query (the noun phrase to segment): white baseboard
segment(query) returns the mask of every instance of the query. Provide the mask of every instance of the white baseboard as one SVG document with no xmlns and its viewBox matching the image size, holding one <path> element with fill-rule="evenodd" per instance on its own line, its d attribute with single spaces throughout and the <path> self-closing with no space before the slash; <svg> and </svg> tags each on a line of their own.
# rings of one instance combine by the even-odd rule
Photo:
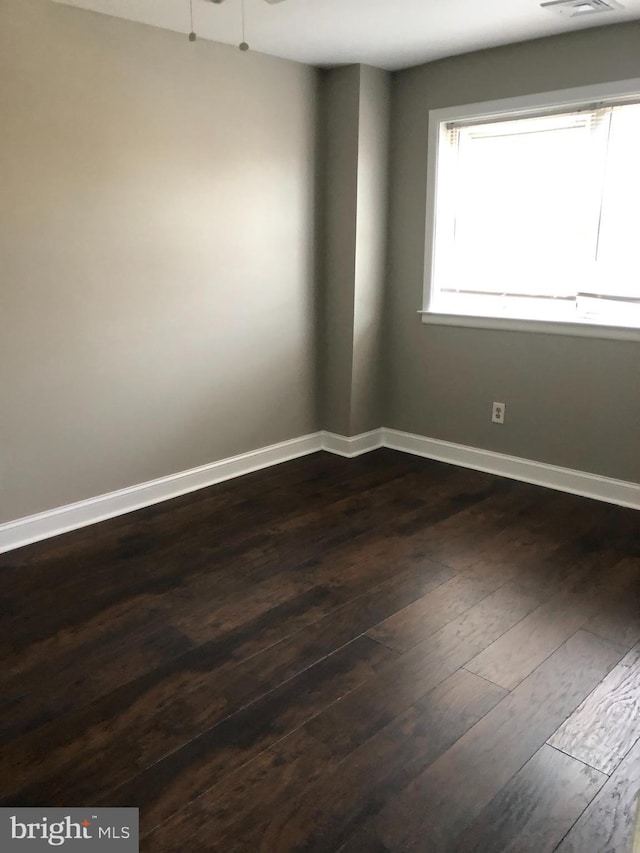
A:
<svg viewBox="0 0 640 853">
<path fill-rule="evenodd" d="M 436 460 L 562 491 L 640 510 L 640 484 L 624 481 L 495 452 L 403 432 L 394 429 L 382 428 L 382 446 Z"/>
<path fill-rule="evenodd" d="M 0 525 L 0 553 L 158 503 L 235 477 L 312 453 L 323 449 L 323 433 L 317 432 L 147 482 L 5 523 Z"/>
<path fill-rule="evenodd" d="M 357 436 L 349 437 L 322 431 L 286 441 L 144 483 L 5 523 L 0 525 L 0 553 L 149 506 L 214 484 L 321 450 L 350 458 L 384 447 L 452 464 L 640 510 L 640 484 L 605 477 L 390 429 L 380 428 Z"/>
<path fill-rule="evenodd" d="M 348 437 L 325 431 L 322 432 L 322 449 L 337 455 L 349 458 L 355 457 L 371 451 L 382 446 L 382 436 L 383 430 L 379 428 L 369 432 L 360 434 L 352 437 Z"/>
</svg>

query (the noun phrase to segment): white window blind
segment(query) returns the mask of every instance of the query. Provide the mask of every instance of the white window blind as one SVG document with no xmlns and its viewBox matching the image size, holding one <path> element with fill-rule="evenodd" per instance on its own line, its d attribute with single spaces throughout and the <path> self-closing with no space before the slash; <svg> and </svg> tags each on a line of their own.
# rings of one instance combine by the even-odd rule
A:
<svg viewBox="0 0 640 853">
<path fill-rule="evenodd" d="M 563 113 L 507 117 L 479 122 L 454 121 L 443 124 L 437 168 L 437 190 L 435 208 L 435 246 L 430 311 L 470 315 L 562 320 L 640 326 L 640 103 L 593 106 Z"/>
</svg>

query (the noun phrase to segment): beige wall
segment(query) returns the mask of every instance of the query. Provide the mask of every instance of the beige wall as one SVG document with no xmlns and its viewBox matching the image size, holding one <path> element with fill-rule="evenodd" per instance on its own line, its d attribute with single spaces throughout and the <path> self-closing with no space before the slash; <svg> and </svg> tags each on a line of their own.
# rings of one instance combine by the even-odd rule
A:
<svg viewBox="0 0 640 853">
<path fill-rule="evenodd" d="M 316 430 L 315 403 L 313 237 L 316 71 L 303 66 L 201 41 L 191 44 L 180 35 L 37 0 L 0 0 L 0 522 L 178 471 Z"/>
<path fill-rule="evenodd" d="M 428 109 L 622 79 L 640 77 L 640 23 L 633 22 L 459 56 L 402 72 L 394 76 L 392 126 L 390 245 L 387 328 L 388 360 L 386 425 L 419 434 L 619 478 L 640 482 L 640 343 L 424 325 L 416 312 L 422 304 Z M 506 425 L 490 424 L 491 401 L 507 402 Z"/>
</svg>

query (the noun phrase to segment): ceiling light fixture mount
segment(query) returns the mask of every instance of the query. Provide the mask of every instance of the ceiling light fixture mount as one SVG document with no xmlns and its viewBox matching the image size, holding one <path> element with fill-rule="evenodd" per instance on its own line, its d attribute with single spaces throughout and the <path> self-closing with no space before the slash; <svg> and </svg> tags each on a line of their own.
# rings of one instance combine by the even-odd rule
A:
<svg viewBox="0 0 640 853">
<path fill-rule="evenodd" d="M 245 52 L 249 50 L 249 45 L 246 40 L 245 33 L 245 0 L 240 0 L 241 4 L 241 10 L 242 32 L 242 39 L 239 45 L 239 51 Z"/>
<path fill-rule="evenodd" d="M 189 0 L 190 20 L 190 31 L 188 37 L 190 42 L 195 42 L 197 37 L 194 29 L 193 6 L 193 0 Z"/>
<path fill-rule="evenodd" d="M 244 52 L 249 50 L 249 45 L 245 37 L 245 5 L 244 0 L 241 0 L 242 30 L 242 40 L 239 45 L 239 49 Z M 190 24 L 190 30 L 188 36 L 190 42 L 195 42 L 197 38 L 194 25 L 193 0 L 189 0 Z M 207 0 L 205 1 L 217 5 L 223 4 L 224 0 Z M 282 0 L 266 0 L 267 3 L 274 4 L 282 2 Z"/>
</svg>

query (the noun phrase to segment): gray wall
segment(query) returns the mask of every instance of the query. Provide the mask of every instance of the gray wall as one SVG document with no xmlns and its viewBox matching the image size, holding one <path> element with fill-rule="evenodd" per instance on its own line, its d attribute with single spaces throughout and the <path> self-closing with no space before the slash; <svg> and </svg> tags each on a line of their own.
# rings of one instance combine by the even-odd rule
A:
<svg viewBox="0 0 640 853">
<path fill-rule="evenodd" d="M 350 435 L 353 352 L 353 326 L 356 249 L 360 82 L 360 67 L 355 65 L 320 73 L 320 140 L 321 162 L 319 173 L 322 201 L 320 217 L 323 226 L 319 246 L 320 268 L 318 281 L 321 310 L 321 345 L 319 349 L 319 364 L 321 407 L 321 421 L 324 428 L 343 435 Z"/>
<path fill-rule="evenodd" d="M 640 344 L 631 342 L 424 325 L 416 312 L 422 304 L 428 109 L 640 76 L 640 23 L 632 22 L 450 58 L 395 74 L 393 88 L 389 271 L 387 317 L 387 391 L 385 425 L 410 432 L 633 481 L 640 482 Z M 491 401 L 507 402 L 506 425 L 490 424 Z"/>
<path fill-rule="evenodd" d="M 382 340 L 384 320 L 384 299 L 386 283 L 386 250 L 388 214 L 388 165 L 391 74 L 369 66 L 361 66 L 359 155 L 358 159 L 358 212 L 356 232 L 356 253 L 352 382 L 352 413 L 350 434 L 358 434 L 379 427 L 383 421 L 381 372 L 382 368 Z"/>
<path fill-rule="evenodd" d="M 0 0 L 0 522 L 165 475 L 315 430 L 314 199 L 316 72 L 308 67 L 201 41 L 191 44 L 180 35 L 37 0 Z"/>
<path fill-rule="evenodd" d="M 382 348 L 387 228 L 388 151 L 390 105 L 390 73 L 369 66 L 355 65 L 324 72 L 321 76 L 321 161 L 320 174 L 322 189 L 321 271 L 319 282 L 323 310 L 319 359 L 322 424 L 327 429 L 349 437 L 380 426 L 382 417 L 380 376 Z"/>
<path fill-rule="evenodd" d="M 0 523 L 323 428 L 350 435 L 381 425 L 640 482 L 640 350 L 635 343 L 422 325 L 418 316 L 423 284 L 427 119 L 430 108 L 640 76 L 640 23 L 626 24 L 457 57 L 394 75 L 390 98 L 390 75 L 363 65 L 327 72 L 225 47 L 39 0 L 0 0 Z M 507 424 L 497 428 L 488 421 L 493 399 L 507 401 Z"/>
</svg>

